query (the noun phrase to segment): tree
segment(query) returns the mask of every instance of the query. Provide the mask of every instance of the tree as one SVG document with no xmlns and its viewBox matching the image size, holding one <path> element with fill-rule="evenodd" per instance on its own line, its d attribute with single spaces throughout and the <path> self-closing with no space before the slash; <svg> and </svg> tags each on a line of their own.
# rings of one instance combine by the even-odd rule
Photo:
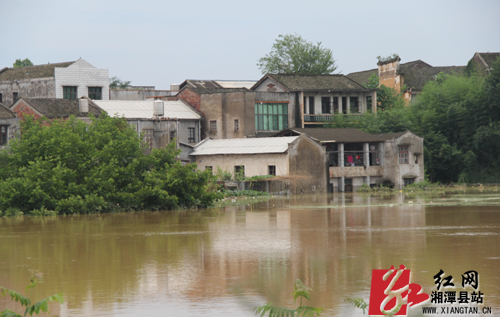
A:
<svg viewBox="0 0 500 317">
<path fill-rule="evenodd" d="M 23 60 L 19 59 L 16 59 L 15 63 L 13 65 L 14 68 L 21 67 L 29 66 L 33 66 L 33 64 L 30 60 L 30 59 L 27 58 Z"/>
<path fill-rule="evenodd" d="M 188 164 L 184 166 L 176 159 L 178 153 L 173 142 L 165 149 L 154 149 L 150 155 L 145 155 L 138 135 L 123 118 L 109 117 L 103 114 L 89 125 L 73 117 L 67 120 L 56 120 L 47 125 L 46 119 L 25 118 L 22 124 L 22 138 L 13 141 L 10 145 L 10 149 L 0 152 L 0 163 L 5 171 L 0 173 L 0 214 L 12 215 L 22 213 L 45 214 L 49 211 L 55 211 L 61 214 L 92 213 L 119 210 L 161 210 L 184 207 L 209 206 L 220 195 L 211 189 L 214 179 L 210 172 L 201 172 L 196 170 L 195 165 Z"/>
<path fill-rule="evenodd" d="M 330 49 L 322 47 L 320 42 L 315 44 L 304 39 L 297 34 L 293 35 L 280 35 L 272 47 L 271 52 L 264 57 L 260 58 L 257 65 L 261 70 L 263 74 L 270 73 L 283 73 L 288 74 L 292 73 L 301 74 L 331 74 L 337 69 L 336 62 Z"/>
<path fill-rule="evenodd" d="M 111 89 L 127 89 L 131 82 L 132 81 L 121 81 L 117 76 L 113 76 L 115 77 L 110 78 L 110 82 L 109 87 Z"/>
</svg>

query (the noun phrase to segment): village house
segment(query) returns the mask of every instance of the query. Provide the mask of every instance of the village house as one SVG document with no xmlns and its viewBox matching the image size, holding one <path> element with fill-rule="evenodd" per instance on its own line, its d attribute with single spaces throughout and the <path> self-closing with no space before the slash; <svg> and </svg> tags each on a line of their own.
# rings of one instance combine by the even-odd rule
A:
<svg viewBox="0 0 500 317">
<path fill-rule="evenodd" d="M 201 124 L 201 115 L 181 100 L 173 101 L 154 100 L 150 99 L 141 101 L 109 100 L 97 100 L 89 101 L 112 116 L 124 117 L 134 128 L 138 134 L 142 134 L 149 149 L 166 147 L 172 141 L 176 141 L 176 147 L 181 149 L 183 152 L 182 158 L 186 160 L 190 159 L 186 154 L 191 151 L 193 146 L 201 140 L 200 130 Z"/>
<path fill-rule="evenodd" d="M 19 126 L 19 118 L 17 118 L 16 113 L 12 111 L 0 103 L 0 149 L 4 148 L 8 143 L 12 139 L 16 136 Z"/>
<path fill-rule="evenodd" d="M 0 102 L 9 107 L 16 102 L 19 97 L 38 98 L 77 99 L 84 96 L 92 99 L 101 100 L 109 100 L 109 74 L 107 69 L 98 69 L 83 59 L 78 60 L 71 62 L 49 64 L 12 68 L 6 68 L 0 69 Z"/>
<path fill-rule="evenodd" d="M 181 101 L 155 101 L 151 100 L 137 101 L 126 101 L 92 100 L 84 97 L 79 99 L 30 98 L 20 97 L 13 106 L 9 109 L 20 118 L 29 115 L 39 118 L 44 116 L 48 119 L 66 119 L 73 115 L 80 120 L 90 124 L 91 120 L 90 114 L 97 117 L 104 112 L 111 116 L 123 117 L 132 125 L 139 135 L 143 134 L 144 140 L 150 150 L 154 148 L 163 148 L 169 143 L 175 140 L 177 148 L 181 148 L 184 154 L 180 156 L 187 161 L 191 158 L 186 154 L 192 150 L 191 146 L 200 141 L 200 123 L 201 115 L 195 111 L 188 105 Z"/>
<path fill-rule="evenodd" d="M 310 128 L 292 128 L 279 132 L 276 136 L 288 137 L 292 136 L 307 135 L 325 148 L 328 165 L 323 172 L 328 176 L 329 192 L 348 192 L 355 191 L 365 184 L 369 186 L 384 184 L 400 189 L 404 186 L 424 180 L 423 139 L 409 131 L 394 133 L 371 134 L 354 128 L 334 129 Z M 317 164 L 319 170 L 321 165 Z"/>
<path fill-rule="evenodd" d="M 248 91 L 254 85 L 256 81 L 205 80 L 187 80 L 178 86 L 180 90 L 175 99 L 182 100 L 201 113 L 203 118 L 201 135 L 203 139 L 209 137 L 213 139 L 240 138 L 254 134 L 254 118 L 253 107 L 254 101 L 253 94 Z M 171 100 L 168 97 L 163 100 Z"/>
<path fill-rule="evenodd" d="M 491 52 L 484 53 L 480 53 L 476 52 L 473 57 L 469 61 L 465 69 L 469 72 L 477 71 L 484 76 L 489 75 L 492 69 L 492 64 L 496 62 L 500 56 L 500 52 L 496 52 L 490 53 Z"/>
<path fill-rule="evenodd" d="M 248 138 L 226 139 L 206 139 L 195 146 L 191 156 L 195 157 L 198 169 L 215 171 L 219 169 L 230 172 L 235 177 L 239 175 L 246 177 L 269 175 L 278 176 L 285 185 L 285 189 L 291 193 L 297 194 L 318 191 L 326 191 L 327 179 L 325 172 L 327 162 L 324 147 L 312 140 L 306 135 L 275 138 Z"/>
<path fill-rule="evenodd" d="M 368 89 L 344 75 L 339 74 L 321 75 L 273 74 L 267 74 L 256 83 L 251 89 L 255 94 L 255 110 L 256 122 L 255 127 L 256 133 L 274 131 L 295 127 L 304 128 L 327 124 L 343 118 L 353 119 L 368 112 L 377 113 L 376 89 Z M 281 113 L 280 104 L 283 108 Z"/>
</svg>

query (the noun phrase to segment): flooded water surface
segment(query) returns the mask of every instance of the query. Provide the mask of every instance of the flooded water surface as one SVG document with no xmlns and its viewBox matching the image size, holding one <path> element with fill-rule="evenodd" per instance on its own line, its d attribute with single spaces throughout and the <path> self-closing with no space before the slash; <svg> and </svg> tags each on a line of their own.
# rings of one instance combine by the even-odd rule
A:
<svg viewBox="0 0 500 317">
<path fill-rule="evenodd" d="M 248 200 L 238 200 L 239 205 L 204 210 L 132 213 L 37 218 L 33 217 L 0 219 L 0 286 L 22 291 L 29 283 L 30 269 L 44 273 L 44 284 L 37 286 L 33 294 L 34 300 L 59 292 L 64 292 L 65 303 L 62 307 L 52 306 L 52 313 L 68 316 L 255 316 L 253 308 L 271 301 L 274 305 L 294 307 L 292 294 L 294 280 L 299 279 L 312 289 L 309 305 L 324 308 L 323 316 L 363 316 L 363 312 L 346 303 L 344 299 L 356 297 L 369 301 L 372 269 L 386 269 L 403 264 L 411 271 L 411 282 L 421 285 L 426 294 L 436 290 L 434 276 L 441 270 L 453 279 L 457 293 L 462 290 L 462 274 L 472 270 L 479 273 L 479 289 L 483 294 L 485 308 L 490 306 L 494 315 L 500 315 L 500 193 L 493 191 L 429 196 L 409 195 L 402 193 L 385 197 L 339 194 L 275 198 L 263 203 L 247 204 Z M 0 309 L 17 307 L 5 298 L 0 298 Z M 418 316 L 422 311 L 410 307 L 410 315 Z"/>
</svg>

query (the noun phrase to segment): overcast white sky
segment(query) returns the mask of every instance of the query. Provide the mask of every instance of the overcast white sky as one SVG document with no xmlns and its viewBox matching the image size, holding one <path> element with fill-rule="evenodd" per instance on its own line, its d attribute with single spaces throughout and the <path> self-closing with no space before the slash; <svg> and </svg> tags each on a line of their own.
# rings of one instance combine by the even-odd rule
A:
<svg viewBox="0 0 500 317">
<path fill-rule="evenodd" d="M 109 69 L 110 76 L 117 76 L 123 80 L 131 80 L 133 85 L 154 85 L 158 89 L 169 89 L 170 84 L 179 83 L 186 79 L 258 80 L 262 75 L 256 64 L 259 58 L 270 52 L 273 43 L 279 34 L 298 34 L 313 42 L 321 41 L 324 46 L 332 50 L 340 72 L 346 74 L 376 67 L 376 57 L 398 53 L 404 62 L 420 59 L 434 66 L 465 65 L 475 52 L 500 52 L 500 0 L 421 0 L 417 1 L 321 0 L 257 0 L 249 1 L 227 0 L 142 1 L 68 0 L 0 0 L 0 68 L 10 67 L 17 58 L 29 58 L 35 65 L 39 64 L 72 61 L 81 57 L 99 68 Z"/>
</svg>

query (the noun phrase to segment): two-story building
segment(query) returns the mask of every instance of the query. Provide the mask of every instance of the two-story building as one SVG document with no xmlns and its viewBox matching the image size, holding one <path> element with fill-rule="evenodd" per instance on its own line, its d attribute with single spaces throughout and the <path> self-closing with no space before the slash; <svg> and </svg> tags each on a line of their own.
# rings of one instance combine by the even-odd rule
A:
<svg viewBox="0 0 500 317">
<path fill-rule="evenodd" d="M 307 135 L 325 148 L 328 164 L 324 174 L 328 174 L 329 192 L 346 192 L 355 191 L 364 184 L 371 186 L 385 184 L 400 189 L 404 186 L 416 182 L 424 181 L 424 173 L 423 138 L 416 135 L 409 131 L 394 133 L 371 134 L 354 128 L 334 129 L 308 128 L 292 128 L 280 132 L 275 136 L 288 136 Z"/>
<path fill-rule="evenodd" d="M 99 69 L 82 59 L 76 61 L 12 68 L 6 68 L 0 69 L 0 102 L 9 107 L 16 102 L 19 97 L 36 98 L 78 99 L 84 96 L 91 99 L 102 100 L 109 100 L 109 73 L 107 69 Z"/>
</svg>

